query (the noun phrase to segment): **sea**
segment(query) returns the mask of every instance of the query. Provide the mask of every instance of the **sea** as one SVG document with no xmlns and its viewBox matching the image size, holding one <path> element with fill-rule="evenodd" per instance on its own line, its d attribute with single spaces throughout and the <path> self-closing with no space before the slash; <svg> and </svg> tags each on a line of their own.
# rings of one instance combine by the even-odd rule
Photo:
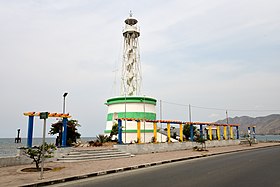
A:
<svg viewBox="0 0 280 187">
<path fill-rule="evenodd" d="M 18 148 L 22 147 L 26 147 L 27 143 L 27 138 L 22 138 L 22 139 L 21 143 L 14 143 L 14 138 L 0 138 L 0 157 L 5 157 L 14 156 L 17 154 Z M 268 142 L 275 141 L 280 142 L 280 135 L 256 135 L 256 139 L 260 142 Z M 32 144 L 35 145 L 41 145 L 42 143 L 42 138 L 33 138 L 33 140 Z M 84 142 L 95 140 L 95 137 L 81 137 L 81 141 Z M 49 143 L 55 143 L 55 138 L 46 138 L 46 142 Z"/>
<path fill-rule="evenodd" d="M 22 138 L 21 143 L 15 143 L 15 139 L 13 138 L 0 138 L 0 157 L 4 157 L 15 156 L 17 153 L 18 152 L 18 148 L 27 146 L 27 138 Z M 33 138 L 32 143 L 33 146 L 38 145 L 42 145 L 42 138 Z M 95 137 L 81 137 L 81 141 L 84 142 L 90 141 L 95 139 Z M 55 143 L 55 138 L 46 138 L 46 142 L 49 143 Z"/>
</svg>

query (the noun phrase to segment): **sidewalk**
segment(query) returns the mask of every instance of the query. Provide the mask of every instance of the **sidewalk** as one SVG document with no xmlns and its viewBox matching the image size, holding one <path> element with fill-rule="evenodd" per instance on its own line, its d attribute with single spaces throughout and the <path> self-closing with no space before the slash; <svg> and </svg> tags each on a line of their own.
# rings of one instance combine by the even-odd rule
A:
<svg viewBox="0 0 280 187">
<path fill-rule="evenodd" d="M 36 173 L 31 173 L 21 172 L 21 168 L 22 169 L 35 166 L 34 164 L 30 165 L 24 165 L 0 168 L 0 182 L 1 186 L 18 186 L 33 185 L 38 184 L 41 186 L 53 183 L 58 183 L 63 181 L 67 181 L 76 180 L 80 178 L 83 178 L 101 175 L 127 170 L 131 170 L 136 168 L 147 167 L 154 165 L 196 158 L 232 152 L 242 151 L 247 150 L 266 147 L 273 146 L 280 146 L 280 143 L 261 143 L 257 144 L 253 144 L 251 147 L 248 145 L 243 145 L 223 147 L 208 148 L 209 152 L 199 152 L 191 150 L 176 151 L 170 152 L 157 153 L 140 155 L 136 155 L 135 157 L 96 161 L 85 161 L 73 163 L 58 163 L 54 162 L 50 163 L 46 163 L 45 166 L 53 169 L 52 171 L 48 171 L 44 172 L 44 179 L 39 181 L 40 172 Z"/>
</svg>

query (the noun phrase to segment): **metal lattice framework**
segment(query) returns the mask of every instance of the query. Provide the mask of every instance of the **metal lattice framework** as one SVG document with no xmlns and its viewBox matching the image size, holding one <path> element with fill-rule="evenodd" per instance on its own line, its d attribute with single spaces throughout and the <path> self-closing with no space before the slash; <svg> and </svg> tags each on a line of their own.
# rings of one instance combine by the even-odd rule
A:
<svg viewBox="0 0 280 187">
<path fill-rule="evenodd" d="M 122 76 L 122 83 L 121 85 L 122 95 L 132 96 L 135 95 L 140 95 L 141 82 L 142 78 L 141 75 L 140 56 L 140 52 L 139 48 L 138 37 L 140 36 L 140 32 L 136 24 L 137 24 L 138 21 L 134 18 L 132 17 L 132 13 L 130 13 L 130 15 L 125 21 L 125 27 L 123 30 L 124 43 L 123 52 Z"/>
</svg>

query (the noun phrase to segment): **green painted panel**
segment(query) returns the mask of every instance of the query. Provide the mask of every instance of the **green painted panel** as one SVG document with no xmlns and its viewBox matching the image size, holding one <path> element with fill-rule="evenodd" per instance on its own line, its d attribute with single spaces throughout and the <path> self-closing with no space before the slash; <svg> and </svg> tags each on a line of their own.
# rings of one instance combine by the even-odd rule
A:
<svg viewBox="0 0 280 187">
<path fill-rule="evenodd" d="M 123 103 L 144 103 L 156 105 L 157 100 L 153 98 L 148 97 L 132 96 L 128 96 L 126 97 L 121 97 L 111 98 L 106 101 L 108 102 L 104 104 L 109 105 Z"/>
<path fill-rule="evenodd" d="M 143 119 L 145 118 L 149 120 L 156 120 L 156 115 L 155 113 L 151 113 L 145 112 L 147 113 L 141 112 L 118 112 L 118 118 L 132 118 Z M 113 117 L 113 113 L 109 113 L 107 116 L 107 121 L 112 121 Z"/>
</svg>

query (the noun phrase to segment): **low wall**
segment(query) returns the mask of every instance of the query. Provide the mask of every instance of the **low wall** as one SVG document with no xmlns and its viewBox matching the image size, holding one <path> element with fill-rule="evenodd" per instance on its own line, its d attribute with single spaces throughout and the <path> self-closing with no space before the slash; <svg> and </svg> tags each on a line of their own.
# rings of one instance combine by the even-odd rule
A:
<svg viewBox="0 0 280 187">
<path fill-rule="evenodd" d="M 27 156 L 23 154 L 23 150 L 22 149 L 18 149 L 18 152 L 16 156 L 2 157 L 0 157 L 0 167 L 15 166 L 17 165 L 32 164 L 33 160 L 28 157 Z M 49 162 L 54 161 L 59 157 L 60 157 L 65 154 L 69 153 L 71 151 L 71 147 L 66 147 L 68 148 L 58 148 L 54 153 L 54 157 L 45 159 L 45 162 Z"/>
<path fill-rule="evenodd" d="M 122 151 L 127 152 L 133 154 L 143 154 L 160 152 L 164 152 L 182 150 L 193 149 L 193 147 L 197 146 L 201 146 L 201 144 L 200 143 L 192 142 L 177 142 L 173 143 L 160 143 L 152 144 L 154 143 L 146 144 L 122 144 L 114 145 L 114 147 Z M 223 140 L 217 141 L 219 140 L 215 140 L 213 141 L 206 141 L 206 147 L 220 147 L 225 146 L 238 145 L 240 144 L 240 140 Z"/>
<path fill-rule="evenodd" d="M 0 167 L 13 166 L 17 165 L 30 164 L 32 163 L 32 160 L 30 158 L 23 156 L 12 156 L 8 157 L 0 157 Z"/>
</svg>

